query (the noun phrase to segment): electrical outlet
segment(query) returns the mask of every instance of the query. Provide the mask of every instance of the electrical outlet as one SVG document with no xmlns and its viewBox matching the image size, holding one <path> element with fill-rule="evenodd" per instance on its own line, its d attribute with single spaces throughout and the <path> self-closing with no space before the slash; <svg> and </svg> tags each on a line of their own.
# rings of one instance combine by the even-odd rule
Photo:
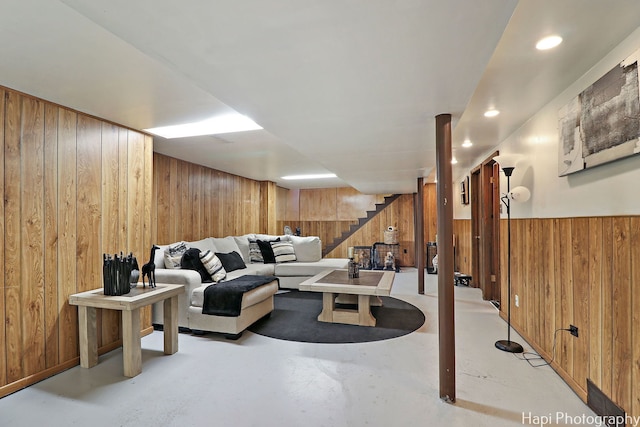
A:
<svg viewBox="0 0 640 427">
<path fill-rule="evenodd" d="M 515 306 L 518 307 L 519 307 L 519 297 L 516 293 L 515 298 Z"/>
<path fill-rule="evenodd" d="M 578 331 L 578 327 L 573 325 L 570 325 L 569 327 L 569 331 L 573 336 L 577 337 L 579 336 Z"/>
</svg>

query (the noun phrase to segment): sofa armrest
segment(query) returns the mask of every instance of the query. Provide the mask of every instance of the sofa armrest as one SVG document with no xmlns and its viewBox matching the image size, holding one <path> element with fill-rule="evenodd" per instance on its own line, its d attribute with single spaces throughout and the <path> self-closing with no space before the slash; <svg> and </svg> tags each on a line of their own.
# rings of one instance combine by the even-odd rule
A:
<svg viewBox="0 0 640 427">
<path fill-rule="evenodd" d="M 192 290 L 202 285 L 201 275 L 196 270 L 180 269 L 155 269 L 155 277 L 157 283 L 176 284 L 181 284 L 185 285 L 185 292 L 190 300 Z"/>
</svg>

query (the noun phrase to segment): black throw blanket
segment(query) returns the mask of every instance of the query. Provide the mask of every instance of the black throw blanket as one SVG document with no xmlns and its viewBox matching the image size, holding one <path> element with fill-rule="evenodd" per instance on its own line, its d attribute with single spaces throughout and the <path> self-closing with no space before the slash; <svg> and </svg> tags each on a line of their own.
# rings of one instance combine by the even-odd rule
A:
<svg viewBox="0 0 640 427">
<path fill-rule="evenodd" d="M 279 278 L 272 276 L 246 275 L 227 281 L 223 281 L 216 284 L 209 285 L 204 291 L 203 314 L 231 317 L 236 317 L 240 315 L 243 295 L 246 292 L 268 283 Z"/>
</svg>

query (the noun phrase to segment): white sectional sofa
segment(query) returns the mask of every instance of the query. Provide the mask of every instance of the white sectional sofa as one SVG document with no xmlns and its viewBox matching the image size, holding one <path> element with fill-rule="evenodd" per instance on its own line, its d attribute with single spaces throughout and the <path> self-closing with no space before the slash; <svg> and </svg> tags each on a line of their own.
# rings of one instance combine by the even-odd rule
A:
<svg viewBox="0 0 640 427">
<path fill-rule="evenodd" d="M 279 288 L 297 289 L 301 282 L 327 269 L 346 268 L 348 264 L 348 259 L 322 258 L 321 240 L 316 236 L 303 237 L 295 236 L 276 236 L 260 234 L 248 234 L 240 236 L 230 236 L 222 238 L 209 237 L 195 242 L 186 242 L 189 247 L 198 249 L 202 252 L 209 250 L 215 253 L 223 253 L 238 252 L 247 267 L 228 272 L 225 281 L 246 275 L 274 276 L 279 279 L 244 293 L 240 315 L 236 317 L 202 314 L 205 290 L 212 283 L 203 283 L 200 274 L 194 270 L 165 268 L 164 252 L 169 245 L 160 246 L 154 255 L 156 283 L 185 284 L 185 293 L 179 296 L 178 323 L 180 327 L 195 331 L 208 331 L 224 333 L 231 338 L 237 338 L 250 324 L 271 313 L 274 307 L 273 297 Z M 292 243 L 296 261 L 273 263 L 259 262 L 251 249 L 250 242 L 259 240 L 272 241 L 278 239 Z M 153 325 L 163 325 L 163 305 L 158 303 L 153 305 L 152 320 Z"/>
</svg>

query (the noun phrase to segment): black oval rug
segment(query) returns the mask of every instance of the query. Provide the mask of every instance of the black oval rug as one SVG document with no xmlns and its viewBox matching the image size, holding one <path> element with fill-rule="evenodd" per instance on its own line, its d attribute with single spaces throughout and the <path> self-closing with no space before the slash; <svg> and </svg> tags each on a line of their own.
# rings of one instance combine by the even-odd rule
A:
<svg viewBox="0 0 640 427">
<path fill-rule="evenodd" d="M 425 321 L 425 317 L 421 310 L 411 304 L 392 297 L 381 297 L 384 304 L 380 307 L 371 307 L 371 311 L 376 320 L 376 327 L 370 327 L 321 322 L 316 319 L 322 310 L 322 293 L 291 291 L 275 295 L 275 308 L 271 315 L 262 319 L 250 326 L 248 330 L 257 334 L 277 339 L 292 341 L 315 343 L 357 343 L 383 340 L 402 336 L 410 333 L 421 327 Z"/>
</svg>

